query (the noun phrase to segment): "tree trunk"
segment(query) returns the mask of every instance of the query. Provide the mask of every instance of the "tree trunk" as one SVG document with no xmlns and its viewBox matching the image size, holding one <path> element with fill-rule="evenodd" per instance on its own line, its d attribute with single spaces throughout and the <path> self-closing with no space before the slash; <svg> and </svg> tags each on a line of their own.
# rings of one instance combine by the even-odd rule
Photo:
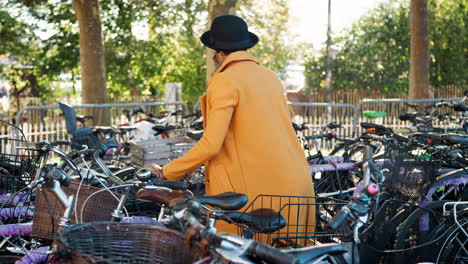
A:
<svg viewBox="0 0 468 264">
<path fill-rule="evenodd" d="M 132 98 L 135 97 L 137 97 L 141 95 L 141 94 L 138 88 L 137 88 L 133 85 L 132 85 L 130 89 L 130 94 Z M 133 84 L 133 82 L 131 83 Z"/>
<path fill-rule="evenodd" d="M 411 37 L 410 60 L 409 99 L 415 99 L 428 98 L 429 94 L 429 40 L 428 23 L 427 0 L 411 0 L 410 13 L 410 29 Z"/>
<path fill-rule="evenodd" d="M 332 79 L 332 55 L 331 44 L 332 46 L 331 37 L 331 0 L 328 0 L 328 13 L 327 36 L 327 44 L 326 77 L 326 103 L 333 103 L 332 92 L 333 94 Z M 325 110 L 325 111 L 327 122 L 331 122 L 332 120 L 332 107 L 328 106 Z"/>
<path fill-rule="evenodd" d="M 235 8 L 237 0 L 209 0 L 208 7 L 208 13 L 209 11 L 208 20 L 208 30 L 211 25 L 212 21 L 217 17 L 223 15 L 235 15 Z M 206 48 L 206 54 L 207 76 L 206 74 L 207 82 L 211 78 L 212 74 L 216 71 L 216 67 L 215 63 L 213 59 L 215 53 L 213 49 Z"/>
<path fill-rule="evenodd" d="M 81 91 L 83 104 L 104 104 L 108 102 L 108 97 L 106 87 L 106 78 L 104 52 L 100 13 L 98 0 L 73 0 L 72 5 L 78 21 L 80 30 L 80 59 L 82 87 Z M 85 109 L 84 115 L 91 114 L 95 116 L 94 125 L 110 125 L 110 113 L 109 109 L 104 109 Z"/>
<path fill-rule="evenodd" d="M 327 35 L 327 45 L 326 72 L 326 102 L 328 103 L 332 103 L 332 65 L 331 36 L 331 0 L 329 0 L 328 3 L 328 14 Z"/>
</svg>

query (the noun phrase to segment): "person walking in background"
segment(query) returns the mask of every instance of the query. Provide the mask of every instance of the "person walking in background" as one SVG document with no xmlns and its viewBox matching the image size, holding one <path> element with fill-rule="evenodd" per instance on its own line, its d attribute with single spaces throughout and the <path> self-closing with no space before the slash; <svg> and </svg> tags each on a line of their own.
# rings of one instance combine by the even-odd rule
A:
<svg viewBox="0 0 468 264">
<path fill-rule="evenodd" d="M 212 195 L 228 192 L 245 193 L 251 202 L 258 194 L 314 196 L 313 185 L 305 155 L 294 133 L 282 83 L 273 72 L 260 65 L 259 61 L 246 50 L 257 44 L 259 40 L 255 34 L 248 31 L 248 27 L 244 20 L 237 16 L 226 15 L 215 18 L 210 29 L 201 36 L 201 42 L 207 47 L 215 50 L 214 60 L 220 66 L 209 81 L 206 95 L 200 97 L 200 102 L 204 124 L 204 135 L 195 146 L 182 157 L 170 162 L 162 168 L 155 164 L 148 167 L 161 177 L 170 180 L 175 180 L 205 164 L 206 178 L 206 194 Z M 218 231 L 235 232 L 235 228 L 219 224 Z M 309 212 L 308 226 L 314 219 L 314 212 Z"/>
</svg>

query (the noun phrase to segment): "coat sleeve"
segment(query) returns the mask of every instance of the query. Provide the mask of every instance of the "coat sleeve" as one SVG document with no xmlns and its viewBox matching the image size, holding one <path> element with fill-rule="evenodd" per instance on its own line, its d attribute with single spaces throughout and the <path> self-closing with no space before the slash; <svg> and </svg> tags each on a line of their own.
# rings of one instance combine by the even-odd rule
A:
<svg viewBox="0 0 468 264">
<path fill-rule="evenodd" d="M 207 102 L 210 106 L 205 123 L 204 135 L 193 148 L 183 156 L 169 163 L 163 167 L 163 176 L 169 180 L 176 180 L 199 167 L 207 161 L 211 159 L 218 154 L 222 146 L 231 121 L 234 110 L 238 103 L 238 95 L 237 88 L 232 85 L 230 81 L 223 77 L 222 74 L 217 74 L 210 82 L 207 93 Z"/>
</svg>

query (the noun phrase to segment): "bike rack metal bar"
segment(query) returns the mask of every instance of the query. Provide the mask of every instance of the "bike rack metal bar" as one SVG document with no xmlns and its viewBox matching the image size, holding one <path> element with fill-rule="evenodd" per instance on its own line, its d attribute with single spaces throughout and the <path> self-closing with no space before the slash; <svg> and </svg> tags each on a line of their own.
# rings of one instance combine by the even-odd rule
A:
<svg viewBox="0 0 468 264">
<path fill-rule="evenodd" d="M 153 102 L 149 103 L 139 103 L 117 104 L 103 104 L 97 105 L 93 104 L 75 105 L 72 107 L 81 109 L 86 108 L 103 108 L 124 107 L 130 107 L 153 106 L 182 106 L 184 110 L 184 114 L 188 112 L 188 108 L 186 104 L 179 102 L 174 102 L 170 103 L 164 102 Z M 58 105 L 52 105 L 50 106 L 28 106 L 23 108 L 18 111 L 16 118 L 16 124 L 20 124 L 21 117 L 25 111 L 30 110 L 42 110 L 59 109 Z M 19 134 L 14 137 L 18 138 Z"/>
</svg>

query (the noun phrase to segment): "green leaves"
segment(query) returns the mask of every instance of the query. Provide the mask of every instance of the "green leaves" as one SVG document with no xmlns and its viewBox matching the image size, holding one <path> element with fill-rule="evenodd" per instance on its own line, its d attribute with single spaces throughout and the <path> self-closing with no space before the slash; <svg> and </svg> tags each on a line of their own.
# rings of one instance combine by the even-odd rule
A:
<svg viewBox="0 0 468 264">
<path fill-rule="evenodd" d="M 258 44 L 250 50 L 256 57 L 260 59 L 263 65 L 279 74 L 281 76 L 285 76 L 285 72 L 288 61 L 294 59 L 297 55 L 297 47 L 293 47 L 292 38 L 289 28 L 289 21 L 290 13 L 287 0 L 258 0 L 254 1 L 240 0 L 239 6 L 239 15 L 244 18 L 249 26 L 249 30 L 255 33 L 259 36 L 260 40 Z"/>
<path fill-rule="evenodd" d="M 399 0 L 381 4 L 374 10 L 364 16 L 333 41 L 335 47 L 340 47 L 333 63 L 333 89 L 352 89 L 370 92 L 375 89 L 390 92 L 407 93 L 408 84 L 410 36 L 409 33 L 409 10 L 408 1 Z M 466 21 L 468 21 L 467 2 L 446 0 L 429 1 L 430 52 L 431 62 L 430 81 L 432 86 L 436 86 L 448 84 L 466 84 L 466 77 L 468 73 L 467 59 L 468 55 L 468 38 Z M 320 82 L 325 79 L 323 73 L 326 61 L 317 58 L 326 55 L 323 50 L 320 55 L 310 54 L 305 58 L 306 78 L 308 85 L 314 89 L 320 86 Z"/>
<path fill-rule="evenodd" d="M 182 82 L 184 101 L 195 102 L 206 89 L 205 47 L 199 41 L 200 35 L 207 29 L 207 0 L 181 0 L 177 1 L 157 0 L 99 0 L 103 30 L 108 92 L 111 97 L 123 97 L 131 95 L 163 95 L 165 82 Z M 33 66 L 29 73 L 34 74 L 41 89 L 40 95 L 74 95 L 79 81 L 79 29 L 70 0 L 6 0 L 7 4 L 0 3 L 0 54 L 10 53 L 19 65 L 29 65 Z M 283 72 L 289 60 L 294 57 L 294 49 L 288 46 L 288 15 L 287 0 L 273 0 L 250 1 L 244 0 L 239 3 L 240 12 L 250 25 L 252 31 L 258 34 L 261 40 L 260 44 L 251 51 L 262 61 L 264 65 L 279 73 Z M 136 30 L 147 32 L 148 39 L 136 38 L 134 34 Z M 10 72 L 4 71 L 2 75 L 6 76 Z"/>
</svg>

